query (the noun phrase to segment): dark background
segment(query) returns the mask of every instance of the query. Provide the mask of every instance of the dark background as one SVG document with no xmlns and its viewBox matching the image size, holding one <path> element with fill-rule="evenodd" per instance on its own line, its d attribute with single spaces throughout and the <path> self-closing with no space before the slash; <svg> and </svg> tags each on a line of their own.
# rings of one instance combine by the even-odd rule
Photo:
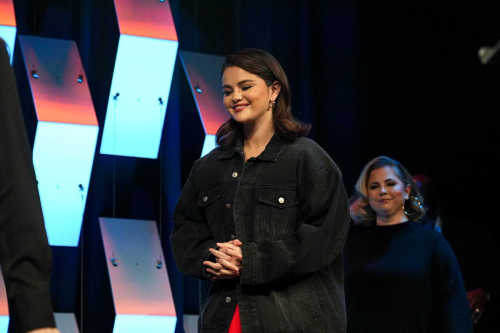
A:
<svg viewBox="0 0 500 333">
<path fill-rule="evenodd" d="M 443 209 L 449 213 L 487 227 L 494 226 L 498 199 L 497 182 L 499 152 L 496 114 L 500 109 L 500 71 L 498 67 L 480 65 L 477 54 L 481 46 L 493 46 L 500 38 L 500 1 L 442 1 L 353 1 L 341 0 L 319 1 L 293 0 L 281 1 L 191 0 L 171 0 L 171 6 L 179 40 L 179 49 L 224 56 L 247 47 L 263 48 L 274 55 L 283 66 L 291 84 L 294 116 L 314 125 L 310 136 L 326 150 L 341 168 L 348 193 L 352 193 L 354 184 L 364 164 L 376 156 L 387 155 L 400 161 L 414 174 L 423 173 L 432 177 L 437 184 Z M 14 0 L 18 34 L 75 40 L 79 48 L 101 130 L 99 135 L 79 248 L 53 247 L 54 261 L 52 290 L 55 312 L 75 312 L 83 333 L 111 332 L 114 312 L 98 221 L 99 216 L 158 220 L 178 315 L 198 313 L 199 287 L 198 281 L 180 275 L 172 260 L 168 238 L 172 224 L 170 219 L 177 197 L 193 163 L 201 152 L 204 133 L 180 60 L 176 63 L 159 157 L 155 160 L 103 155 L 99 151 L 119 34 L 112 0 Z M 21 53 L 17 42 L 14 62 L 29 135 L 33 141 L 36 120 Z"/>
</svg>

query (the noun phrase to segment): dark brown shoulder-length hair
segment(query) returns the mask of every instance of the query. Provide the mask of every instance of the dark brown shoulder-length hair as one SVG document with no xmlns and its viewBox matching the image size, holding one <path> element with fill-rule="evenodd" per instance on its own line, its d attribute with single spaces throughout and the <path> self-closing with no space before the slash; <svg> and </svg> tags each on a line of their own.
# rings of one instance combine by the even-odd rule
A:
<svg viewBox="0 0 500 333">
<path fill-rule="evenodd" d="M 311 130 L 311 124 L 305 124 L 294 118 L 291 112 L 291 93 L 289 84 L 285 73 L 278 61 L 269 53 L 260 49 L 248 48 L 240 51 L 232 55 L 226 57 L 221 69 L 221 78 L 226 69 L 230 67 L 238 67 L 263 79 L 269 88 L 276 80 L 281 84 L 281 89 L 279 94 L 275 101 L 275 106 L 273 109 L 273 122 L 276 134 L 281 138 L 287 141 L 294 141 L 297 137 L 304 136 Z M 238 136 L 243 134 L 242 125 L 231 118 L 218 128 L 216 141 L 219 146 L 226 147 L 234 145 L 235 141 Z"/>
</svg>

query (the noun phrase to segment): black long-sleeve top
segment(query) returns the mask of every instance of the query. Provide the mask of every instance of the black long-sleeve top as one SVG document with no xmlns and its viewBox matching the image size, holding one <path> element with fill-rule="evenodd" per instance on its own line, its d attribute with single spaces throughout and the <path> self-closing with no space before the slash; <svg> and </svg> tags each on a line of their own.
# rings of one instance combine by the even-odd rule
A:
<svg viewBox="0 0 500 333">
<path fill-rule="evenodd" d="M 417 333 L 437 332 L 442 333 L 472 332 L 471 316 L 459 267 L 450 246 L 438 232 L 426 229 L 412 222 L 407 222 L 390 226 L 373 226 L 362 228 L 359 232 L 348 237 L 344 251 L 346 300 L 348 324 L 348 333 L 394 332 Z"/>
</svg>

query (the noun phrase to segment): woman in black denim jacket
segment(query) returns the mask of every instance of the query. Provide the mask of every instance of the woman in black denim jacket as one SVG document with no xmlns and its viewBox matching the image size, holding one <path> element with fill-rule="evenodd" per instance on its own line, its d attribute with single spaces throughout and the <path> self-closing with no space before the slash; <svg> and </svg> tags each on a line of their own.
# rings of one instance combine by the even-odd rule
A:
<svg viewBox="0 0 500 333">
<path fill-rule="evenodd" d="M 292 117 L 290 109 L 290 91 L 287 78 L 278 62 L 267 52 L 255 49 L 246 49 L 226 58 L 222 71 L 224 103 L 232 117 L 218 130 L 217 141 L 220 146 L 196 162 L 179 198 L 173 217 L 175 225 L 171 235 L 173 253 L 178 267 L 184 274 L 211 281 L 199 321 L 200 333 L 233 332 L 344 332 L 346 324 L 342 264 L 342 251 L 350 219 L 347 198 L 339 169 L 323 149 L 311 140 L 304 137 L 311 127 L 300 123 Z"/>
</svg>

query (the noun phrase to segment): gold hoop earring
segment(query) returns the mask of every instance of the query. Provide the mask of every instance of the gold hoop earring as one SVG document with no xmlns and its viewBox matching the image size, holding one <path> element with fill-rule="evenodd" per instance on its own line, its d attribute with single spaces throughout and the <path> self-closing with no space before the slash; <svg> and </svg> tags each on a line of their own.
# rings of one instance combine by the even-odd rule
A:
<svg viewBox="0 0 500 333">
<path fill-rule="evenodd" d="M 270 100 L 269 102 L 269 106 L 268 110 L 270 108 L 274 108 L 275 106 L 275 101 Z"/>
</svg>

